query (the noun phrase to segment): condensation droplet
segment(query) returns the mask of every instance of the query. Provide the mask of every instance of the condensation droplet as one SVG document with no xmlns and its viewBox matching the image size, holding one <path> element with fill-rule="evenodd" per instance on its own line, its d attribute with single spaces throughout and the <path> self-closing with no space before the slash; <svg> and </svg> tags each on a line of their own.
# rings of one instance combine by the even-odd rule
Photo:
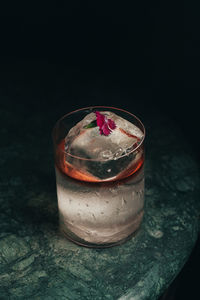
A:
<svg viewBox="0 0 200 300">
<path fill-rule="evenodd" d="M 111 170 L 112 169 L 107 169 L 107 173 L 108 171 L 110 174 Z"/>
<path fill-rule="evenodd" d="M 111 188 L 109 189 L 113 197 L 117 195 L 118 193 L 118 188 L 116 187 Z"/>
<path fill-rule="evenodd" d="M 122 206 L 126 205 L 127 201 L 123 198 L 125 197 L 122 197 L 122 203 L 121 201 Z"/>
<path fill-rule="evenodd" d="M 119 215 L 120 213 L 120 208 L 117 208 L 116 210 L 116 214 Z"/>
</svg>

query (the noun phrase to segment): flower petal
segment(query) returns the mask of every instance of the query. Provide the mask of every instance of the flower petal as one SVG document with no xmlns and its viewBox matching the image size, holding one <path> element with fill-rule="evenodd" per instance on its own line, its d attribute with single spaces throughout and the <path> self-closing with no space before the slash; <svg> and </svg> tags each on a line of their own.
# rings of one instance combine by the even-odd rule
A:
<svg viewBox="0 0 200 300">
<path fill-rule="evenodd" d="M 97 125 L 99 128 L 100 134 L 103 135 L 108 136 L 112 131 L 112 130 L 116 128 L 116 126 L 115 122 L 111 119 L 107 119 L 107 117 L 99 112 L 100 111 L 97 111 L 95 112 L 96 116 L 96 121 Z"/>
<path fill-rule="evenodd" d="M 111 130 L 109 128 L 107 123 L 104 123 L 103 127 L 102 125 L 103 134 L 106 136 L 108 136 L 111 132 Z"/>
<path fill-rule="evenodd" d="M 115 123 L 112 119 L 108 119 L 108 125 L 110 129 L 114 130 L 116 128 L 116 124 Z"/>
<path fill-rule="evenodd" d="M 97 121 L 97 126 L 99 126 L 101 128 L 105 122 L 105 116 L 98 111 L 95 112 Z"/>
</svg>

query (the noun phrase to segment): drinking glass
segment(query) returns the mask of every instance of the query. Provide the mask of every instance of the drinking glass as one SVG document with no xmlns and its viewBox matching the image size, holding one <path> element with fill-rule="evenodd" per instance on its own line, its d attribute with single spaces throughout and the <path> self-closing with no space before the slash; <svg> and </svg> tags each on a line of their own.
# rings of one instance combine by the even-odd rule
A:
<svg viewBox="0 0 200 300">
<path fill-rule="evenodd" d="M 133 114 L 125 110 L 112 107 L 103 106 L 85 107 L 84 108 L 68 113 L 58 120 L 53 130 L 53 138 L 55 161 L 56 182 L 60 229 L 68 239 L 80 245 L 88 247 L 108 247 L 123 243 L 134 235 L 140 227 L 144 212 L 144 148 L 145 128 L 141 121 Z M 95 159 L 90 157 L 86 158 L 69 153 L 65 146 L 65 139 L 71 128 L 73 127 L 86 116 L 95 111 L 103 112 L 108 111 L 114 113 L 139 128 L 143 135 L 139 142 L 133 145 L 123 153 L 123 144 L 111 158 L 104 156 Z M 127 134 L 131 137 L 131 133 Z"/>
</svg>

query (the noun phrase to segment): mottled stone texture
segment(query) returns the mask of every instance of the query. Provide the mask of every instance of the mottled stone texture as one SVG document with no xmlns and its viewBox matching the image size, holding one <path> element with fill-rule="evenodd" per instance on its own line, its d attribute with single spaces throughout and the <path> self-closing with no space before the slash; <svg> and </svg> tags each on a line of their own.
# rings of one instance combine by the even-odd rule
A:
<svg viewBox="0 0 200 300">
<path fill-rule="evenodd" d="M 0 299 L 31 299 L 35 300 L 44 299 L 87 299 L 98 300 L 115 299 L 128 300 L 157 299 L 173 280 L 181 269 L 189 256 L 196 240 L 199 228 L 199 173 L 197 164 L 183 136 L 174 124 L 167 117 L 156 115 L 143 120 L 147 128 L 146 149 L 146 195 L 145 216 L 140 230 L 137 235 L 123 245 L 103 250 L 83 248 L 68 241 L 58 233 L 57 205 L 51 136 L 51 129 L 57 117 L 52 109 L 41 113 L 35 112 L 29 113 L 27 109 L 20 108 L 17 112 L 8 106 L 0 110 L 0 118 L 3 125 L 0 129 L 1 133 L 0 146 L 0 203 L 1 207 L 0 214 Z"/>
</svg>

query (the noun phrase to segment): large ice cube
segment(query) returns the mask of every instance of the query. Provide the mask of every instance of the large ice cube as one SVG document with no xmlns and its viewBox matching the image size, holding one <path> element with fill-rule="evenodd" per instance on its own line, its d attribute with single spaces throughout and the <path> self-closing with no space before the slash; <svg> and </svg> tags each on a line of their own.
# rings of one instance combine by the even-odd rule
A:
<svg viewBox="0 0 200 300">
<path fill-rule="evenodd" d="M 69 132 L 65 139 L 65 149 L 67 153 L 71 154 L 71 156 L 66 156 L 66 160 L 75 167 L 82 170 L 84 172 L 88 172 L 98 178 L 103 179 L 109 178 L 115 176 L 120 172 L 122 172 L 124 168 L 128 166 L 131 160 L 133 160 L 133 156 L 128 155 L 139 143 L 143 136 L 143 134 L 141 130 L 133 124 L 110 111 L 101 111 L 101 113 L 112 119 L 116 123 L 116 128 L 107 136 L 100 134 L 98 127 L 89 128 L 85 129 L 84 127 L 96 119 L 95 113 L 90 113 L 81 121 L 76 124 Z M 80 160 L 72 157 L 72 156 L 81 158 Z M 114 162 L 119 159 L 120 157 L 120 162 Z"/>
</svg>

